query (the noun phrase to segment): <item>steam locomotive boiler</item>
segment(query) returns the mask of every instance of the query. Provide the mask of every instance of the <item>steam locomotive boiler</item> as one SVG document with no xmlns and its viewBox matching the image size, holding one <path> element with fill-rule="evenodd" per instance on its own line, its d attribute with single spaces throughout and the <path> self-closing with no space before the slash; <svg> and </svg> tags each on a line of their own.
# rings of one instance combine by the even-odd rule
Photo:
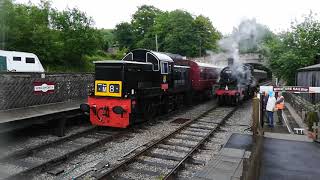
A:
<svg viewBox="0 0 320 180">
<path fill-rule="evenodd" d="M 230 65 L 224 68 L 220 73 L 219 87 L 216 91 L 216 93 L 218 100 L 219 104 L 224 105 L 222 104 L 233 105 L 237 105 L 243 100 L 253 96 L 254 92 L 256 88 L 256 81 L 254 77 L 253 76 L 253 68 L 251 65 L 247 64 L 239 64 L 237 65 Z"/>
</svg>

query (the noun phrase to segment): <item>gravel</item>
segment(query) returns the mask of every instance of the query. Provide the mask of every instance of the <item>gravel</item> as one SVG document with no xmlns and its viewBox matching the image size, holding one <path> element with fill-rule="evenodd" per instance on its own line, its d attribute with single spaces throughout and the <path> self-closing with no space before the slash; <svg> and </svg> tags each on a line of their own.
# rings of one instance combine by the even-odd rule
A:
<svg viewBox="0 0 320 180">
<path fill-rule="evenodd" d="M 177 162 L 176 161 L 163 159 L 155 158 L 146 156 L 143 156 L 139 157 L 139 159 L 151 162 L 155 162 L 167 164 L 173 166 L 171 165 L 176 165 Z"/>
<path fill-rule="evenodd" d="M 136 162 L 132 164 L 128 167 L 130 168 L 131 167 L 137 169 L 141 169 L 150 171 L 157 172 L 160 174 L 164 174 L 169 172 L 169 169 L 165 168 L 161 168 L 156 166 L 149 165 L 141 163 L 138 163 Z"/>
<path fill-rule="evenodd" d="M 191 141 L 179 139 L 177 139 L 171 138 L 173 139 L 169 139 L 168 142 L 175 143 L 185 144 L 195 146 L 198 142 Z"/>
<path fill-rule="evenodd" d="M 216 133 L 204 144 L 203 149 L 207 148 L 211 150 L 203 150 L 199 151 L 191 157 L 196 160 L 201 160 L 207 162 L 209 161 L 218 155 L 222 144 L 223 146 L 227 141 L 229 136 L 233 133 L 242 133 L 251 134 L 251 131 L 243 131 L 250 126 L 251 122 L 251 114 L 252 110 L 250 102 L 246 102 L 240 107 L 238 109 L 227 121 L 225 125 L 220 127 L 221 130 Z M 226 112 L 230 112 L 231 108 L 218 108 L 216 112 L 210 112 L 207 116 L 202 118 L 203 120 L 208 121 L 217 122 L 221 120 L 225 116 Z M 186 168 L 179 173 L 177 179 L 194 179 L 193 177 L 195 173 L 193 172 L 200 170 L 200 166 L 191 164 L 184 167 Z M 221 111 L 226 111 L 222 114 Z"/>
<path fill-rule="evenodd" d="M 148 175 L 135 172 L 136 173 L 131 172 L 127 171 L 129 172 L 121 172 L 120 177 L 123 177 L 128 179 L 137 180 L 137 179 L 142 180 L 152 180 L 156 178 L 149 176 Z M 116 179 L 117 179 L 117 177 L 113 178 Z"/>
<path fill-rule="evenodd" d="M 37 137 L 29 137 L 25 134 L 24 133 L 24 137 L 17 137 L 10 141 L 10 144 L 2 143 L 0 145 L 1 146 L 0 157 L 6 156 L 12 153 L 30 148 L 45 143 L 51 142 L 60 139 L 57 136 L 49 134 L 36 136 Z M 74 126 L 68 128 L 66 131 L 66 136 L 69 136 L 88 129 L 92 128 L 92 126 L 87 124 L 85 124 Z M 6 137 L 1 137 L 2 139 Z"/>
<path fill-rule="evenodd" d="M 186 153 L 172 151 L 168 150 L 159 149 L 155 149 L 151 151 L 154 153 L 166 155 L 170 155 L 171 156 L 183 158 L 186 154 Z"/>
<path fill-rule="evenodd" d="M 202 138 L 203 137 L 190 136 L 183 134 L 179 134 L 174 137 L 184 138 L 188 138 L 196 140 L 201 140 Z"/>
<path fill-rule="evenodd" d="M 106 143 L 104 146 L 97 148 L 89 153 L 84 153 L 78 156 L 74 159 L 69 161 L 63 165 L 65 172 L 59 176 L 55 177 L 45 173 L 40 175 L 37 175 L 33 178 L 41 177 L 41 179 L 71 179 L 81 174 L 87 170 L 91 168 L 96 164 L 103 160 L 108 161 L 111 166 L 118 164 L 123 160 L 131 156 L 140 150 L 137 147 L 143 146 L 170 133 L 178 128 L 183 125 L 169 123 L 177 118 L 184 118 L 193 119 L 200 115 L 214 106 L 216 103 L 215 101 L 211 101 L 206 103 L 196 106 L 186 112 L 176 115 L 165 121 L 160 121 L 152 126 L 147 126 L 142 129 L 138 131 L 140 133 L 130 133 L 130 138 L 120 141 L 114 141 Z M 121 157 L 134 149 L 137 149 L 130 154 L 125 157 Z M 139 180 L 139 178 L 135 175 L 134 178 Z"/>
<path fill-rule="evenodd" d="M 13 164 L 1 163 L 0 165 L 0 170 L 1 170 L 0 172 L 4 172 L 4 173 L 12 175 L 13 174 L 15 174 L 24 170 L 28 168 L 12 165 Z M 2 177 L 1 175 L 0 177 Z"/>
<path fill-rule="evenodd" d="M 192 135 L 197 136 L 203 136 L 207 135 L 207 132 L 201 133 L 203 132 L 200 132 L 192 131 L 188 129 L 186 130 L 181 131 L 181 132 Z"/>
</svg>

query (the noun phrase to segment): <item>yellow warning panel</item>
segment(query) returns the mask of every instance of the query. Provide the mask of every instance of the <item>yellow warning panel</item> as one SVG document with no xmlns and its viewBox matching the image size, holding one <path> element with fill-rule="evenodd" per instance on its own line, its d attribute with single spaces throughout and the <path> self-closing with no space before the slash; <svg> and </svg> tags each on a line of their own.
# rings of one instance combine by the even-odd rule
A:
<svg viewBox="0 0 320 180">
<path fill-rule="evenodd" d="M 117 97 L 121 97 L 122 91 L 122 81 L 110 81 L 96 80 L 95 83 L 95 95 L 98 96 L 106 96 Z"/>
</svg>

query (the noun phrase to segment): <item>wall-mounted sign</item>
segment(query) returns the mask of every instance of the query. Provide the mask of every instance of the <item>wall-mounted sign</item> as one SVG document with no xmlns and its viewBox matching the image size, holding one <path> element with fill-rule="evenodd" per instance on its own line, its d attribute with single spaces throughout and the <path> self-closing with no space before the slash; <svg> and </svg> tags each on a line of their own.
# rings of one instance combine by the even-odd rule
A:
<svg viewBox="0 0 320 180">
<path fill-rule="evenodd" d="M 284 91 L 289 92 L 304 93 L 309 93 L 309 87 L 293 86 L 284 86 L 282 87 L 274 87 L 274 91 Z"/>
<path fill-rule="evenodd" d="M 320 87 L 310 87 L 294 86 L 282 86 L 278 87 L 268 86 L 260 86 L 260 93 L 265 92 L 270 92 L 268 91 L 272 90 L 276 92 L 283 92 L 300 93 L 320 93 Z"/>
<path fill-rule="evenodd" d="M 54 93 L 55 87 L 55 83 L 53 82 L 35 82 L 33 83 L 34 87 L 34 93 L 37 94 L 45 94 Z"/>
</svg>

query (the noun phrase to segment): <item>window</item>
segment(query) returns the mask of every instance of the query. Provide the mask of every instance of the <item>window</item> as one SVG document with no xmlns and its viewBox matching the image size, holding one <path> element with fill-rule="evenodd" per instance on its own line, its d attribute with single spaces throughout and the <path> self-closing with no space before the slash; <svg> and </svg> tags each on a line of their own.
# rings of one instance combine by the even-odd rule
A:
<svg viewBox="0 0 320 180">
<path fill-rule="evenodd" d="M 13 57 L 13 61 L 21 61 L 21 57 Z"/>
<path fill-rule="evenodd" d="M 26 57 L 26 63 L 35 63 L 35 58 Z"/>
<path fill-rule="evenodd" d="M 122 60 L 127 61 L 133 61 L 133 54 L 131 53 L 127 54 Z"/>
<path fill-rule="evenodd" d="M 161 62 L 161 74 L 168 74 L 168 68 L 169 70 L 168 63 L 167 62 Z"/>
<path fill-rule="evenodd" d="M 155 56 L 154 56 L 148 52 L 146 54 L 147 58 L 147 62 L 148 62 L 152 63 L 153 67 L 153 71 L 159 71 L 159 64 L 157 63 L 159 63 Z"/>
</svg>

